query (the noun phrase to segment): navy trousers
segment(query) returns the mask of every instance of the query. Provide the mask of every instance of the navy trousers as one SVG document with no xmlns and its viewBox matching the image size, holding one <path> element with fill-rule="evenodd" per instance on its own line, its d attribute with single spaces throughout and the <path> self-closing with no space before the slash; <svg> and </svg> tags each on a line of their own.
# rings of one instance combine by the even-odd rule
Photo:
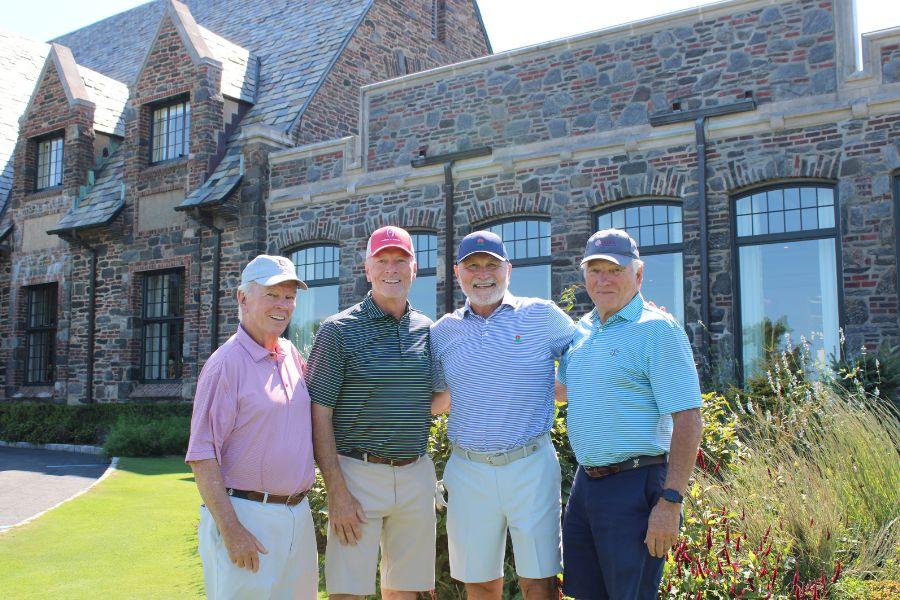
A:
<svg viewBox="0 0 900 600">
<path fill-rule="evenodd" d="M 656 600 L 665 560 L 651 556 L 644 542 L 650 513 L 661 495 L 668 465 L 660 464 L 625 471 L 599 479 L 592 479 L 585 474 L 582 468 L 578 468 L 563 522 L 564 593 L 579 600 Z"/>
</svg>

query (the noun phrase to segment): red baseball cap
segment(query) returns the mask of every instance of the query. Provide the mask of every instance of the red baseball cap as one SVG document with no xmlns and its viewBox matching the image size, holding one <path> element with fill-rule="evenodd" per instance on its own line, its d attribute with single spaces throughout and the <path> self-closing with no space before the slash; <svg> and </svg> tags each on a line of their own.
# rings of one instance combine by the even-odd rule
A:
<svg viewBox="0 0 900 600">
<path fill-rule="evenodd" d="M 398 248 L 404 251 L 415 260 L 415 252 L 410 234 L 405 230 L 399 227 L 391 226 L 387 226 L 378 229 L 371 235 L 368 241 L 366 254 L 366 258 L 372 257 L 381 251 L 387 248 Z"/>
</svg>

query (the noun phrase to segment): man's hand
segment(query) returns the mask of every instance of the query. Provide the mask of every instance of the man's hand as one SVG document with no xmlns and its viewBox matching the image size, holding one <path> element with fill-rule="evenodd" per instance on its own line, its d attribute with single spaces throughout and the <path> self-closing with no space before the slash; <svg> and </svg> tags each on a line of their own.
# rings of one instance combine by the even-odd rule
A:
<svg viewBox="0 0 900 600">
<path fill-rule="evenodd" d="M 267 550 L 257 538 L 239 522 L 235 523 L 221 532 L 228 554 L 229 558 L 233 564 L 240 568 L 244 568 L 256 573 L 259 568 L 259 553 L 268 554 Z"/>
<path fill-rule="evenodd" d="M 653 556 L 659 558 L 665 557 L 666 553 L 673 547 L 678 537 L 680 525 L 681 504 L 672 503 L 660 498 L 652 510 L 649 517 L 647 534 L 645 540 L 649 553 Z"/>
<path fill-rule="evenodd" d="M 362 536 L 360 525 L 368 523 L 362 506 L 348 490 L 343 493 L 328 494 L 328 503 L 329 523 L 342 545 L 356 545 Z"/>
</svg>

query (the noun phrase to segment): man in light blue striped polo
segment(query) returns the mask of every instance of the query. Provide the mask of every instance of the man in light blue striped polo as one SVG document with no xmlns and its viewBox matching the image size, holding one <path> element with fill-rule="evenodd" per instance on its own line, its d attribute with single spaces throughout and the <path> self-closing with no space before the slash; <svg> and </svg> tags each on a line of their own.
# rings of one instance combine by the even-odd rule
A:
<svg viewBox="0 0 900 600">
<path fill-rule="evenodd" d="M 515 297 L 507 292 L 512 267 L 501 239 L 491 232 L 477 231 L 463 238 L 457 254 L 456 276 L 467 298 L 464 307 L 434 323 L 431 334 L 436 381 L 444 380 L 451 396 L 448 435 L 454 448 L 443 477 L 448 494 L 447 525 L 451 576 L 465 583 L 469 599 L 499 599 L 502 593 L 503 562 L 508 530 L 511 536 L 520 586 L 527 600 L 556 598 L 555 577 L 561 568 L 560 495 L 560 466 L 548 433 L 554 420 L 554 365 L 569 344 L 575 327 L 570 318 L 551 301 Z"/>
<path fill-rule="evenodd" d="M 561 363 L 557 379 L 567 387 L 568 405 L 567 419 L 569 440 L 579 464 L 563 523 L 564 585 L 565 594 L 580 600 L 610 599 L 647 600 L 656 599 L 666 553 L 676 541 L 680 525 L 682 496 L 692 470 L 702 434 L 701 393 L 691 348 L 683 328 L 668 314 L 647 304 L 640 293 L 644 267 L 634 240 L 623 230 L 610 229 L 597 232 L 589 240 L 581 265 L 587 290 L 596 308 L 580 320 L 572 344 Z"/>
</svg>

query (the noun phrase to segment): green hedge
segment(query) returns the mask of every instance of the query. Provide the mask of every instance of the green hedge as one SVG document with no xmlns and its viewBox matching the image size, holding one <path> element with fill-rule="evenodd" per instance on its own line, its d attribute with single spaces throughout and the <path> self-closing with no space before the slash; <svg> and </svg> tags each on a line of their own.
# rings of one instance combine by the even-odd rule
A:
<svg viewBox="0 0 900 600">
<path fill-rule="evenodd" d="M 110 431 L 121 417 L 132 417 L 151 422 L 174 416 L 190 418 L 193 404 L 186 402 L 155 402 L 151 403 L 108 403 L 85 405 L 67 405 L 40 403 L 18 403 L 0 404 L 0 440 L 12 442 L 27 442 L 37 444 L 55 443 L 72 444 L 102 445 Z"/>
<path fill-rule="evenodd" d="M 104 445 L 104 450 L 108 456 L 144 457 L 174 455 L 182 455 L 187 451 L 190 429 L 190 416 L 176 415 L 162 416 L 156 419 L 149 419 L 137 414 L 122 415 L 111 429 Z"/>
</svg>

